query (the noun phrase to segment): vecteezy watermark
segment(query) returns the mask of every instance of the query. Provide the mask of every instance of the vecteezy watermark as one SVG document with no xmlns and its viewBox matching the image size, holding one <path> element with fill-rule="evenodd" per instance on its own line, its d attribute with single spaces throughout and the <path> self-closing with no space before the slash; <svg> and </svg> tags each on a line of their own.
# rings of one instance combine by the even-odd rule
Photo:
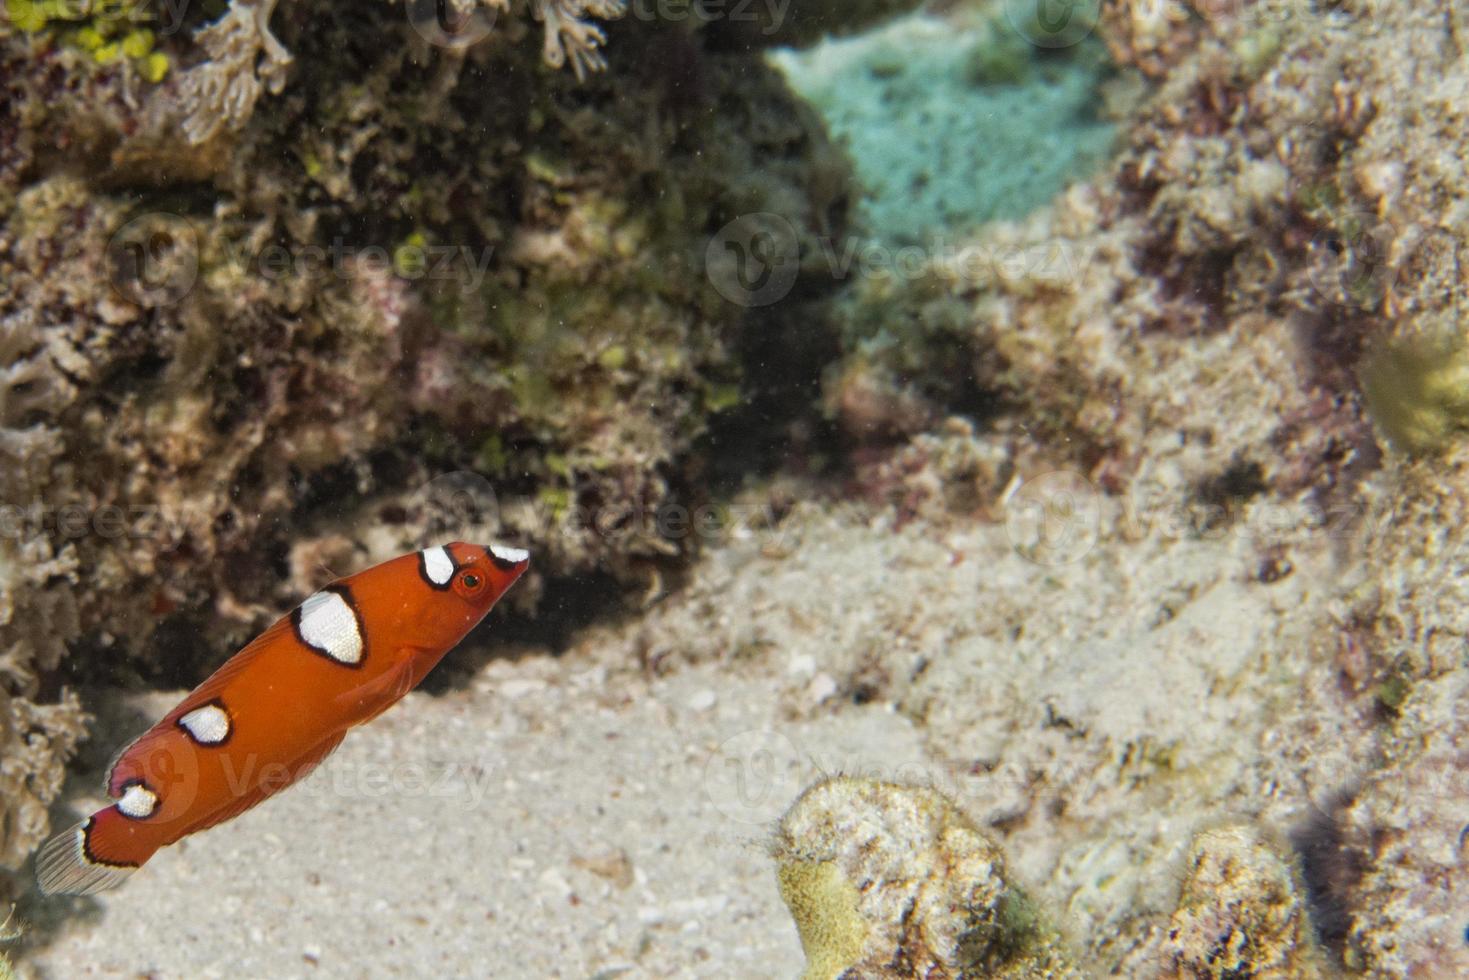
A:
<svg viewBox="0 0 1469 980">
<path fill-rule="evenodd" d="M 412 500 L 427 516 L 430 536 L 448 533 L 472 533 L 471 529 L 493 535 L 501 527 L 501 515 L 498 495 L 488 479 L 472 471 L 463 470 L 440 474 L 413 494 Z"/>
<path fill-rule="evenodd" d="M 227 754 L 220 757 L 220 772 L 229 795 L 234 799 L 256 790 L 271 794 L 296 785 L 295 794 L 359 800 L 401 797 L 427 798 L 474 807 L 484 800 L 501 767 L 495 762 L 482 760 L 438 763 L 405 761 L 392 763 L 354 762 L 339 757 L 324 764 L 288 764 L 253 751 L 240 757 Z M 138 780 L 175 812 L 187 809 L 201 789 L 201 759 L 187 742 L 165 741 L 148 748 L 141 756 L 131 760 L 123 775 L 126 781 Z"/>
<path fill-rule="evenodd" d="M 120 539 L 177 542 L 183 534 L 183 523 L 156 505 L 144 504 L 85 506 L 78 503 L 50 505 L 38 501 L 27 504 L 0 504 L 0 538 L 12 541 L 52 537 L 64 542 L 90 537 L 112 540 Z"/>
<path fill-rule="evenodd" d="M 769 212 L 758 212 L 740 216 L 722 227 L 711 239 L 705 251 L 705 271 L 716 291 L 728 301 L 747 308 L 766 307 L 786 297 L 796 283 L 800 267 L 800 239 L 791 222 L 781 215 Z"/>
<path fill-rule="evenodd" d="M 769 827 L 781 818 L 807 788 L 824 778 L 837 776 L 870 779 L 935 790 L 957 801 L 966 797 L 977 776 L 973 766 L 922 759 L 884 760 L 832 750 L 830 746 L 800 745 L 784 733 L 766 727 L 739 732 L 724 739 L 705 763 L 701 785 L 706 799 L 728 820 L 744 825 Z M 1034 781 L 1030 766 L 986 766 L 981 777 L 988 792 L 1000 787 L 1026 788 Z"/>
<path fill-rule="evenodd" d="M 342 279 L 391 275 L 411 282 L 430 281 L 456 283 L 464 293 L 475 292 L 481 287 L 494 257 L 493 247 L 472 248 L 466 245 L 405 243 L 392 249 L 374 244 L 354 245 L 336 237 L 327 245 L 306 244 L 288 247 L 280 244 L 267 245 L 257 253 L 231 252 L 230 262 L 247 271 L 252 271 L 269 280 L 306 280 L 330 278 Z"/>
<path fill-rule="evenodd" d="M 1038 476 L 1014 487 L 1002 499 L 1006 529 L 1013 547 L 1023 556 L 1042 565 L 1061 565 L 1079 560 L 1091 551 L 1099 539 L 1102 519 L 1102 500 L 1100 490 L 1079 474 L 1068 471 L 1056 471 Z"/>
<path fill-rule="evenodd" d="M 760 25 L 761 33 L 767 36 L 775 34 L 786 21 L 792 0 L 629 0 L 626 16 L 642 22 L 683 23 L 709 24 L 720 21 Z"/>
<path fill-rule="evenodd" d="M 139 306 L 153 308 L 173 305 L 185 297 L 197 281 L 200 261 L 199 240 L 192 223 L 178 215 L 166 212 L 151 212 L 134 217 L 121 226 L 110 238 L 105 254 L 105 265 L 110 283 L 118 293 Z"/>
<path fill-rule="evenodd" d="M 805 778 L 806 761 L 793 741 L 782 733 L 766 729 L 754 729 L 736 734 L 726 739 L 706 762 L 702 782 L 706 798 L 728 819 L 746 824 L 760 825 L 772 823 L 788 808 L 802 789 Z"/>
<path fill-rule="evenodd" d="M 1078 282 L 1095 256 L 1095 245 L 1059 239 L 1021 243 L 971 242 L 957 244 L 939 236 L 924 244 L 897 245 L 852 235 L 841 239 L 814 237 L 811 252 L 803 257 L 798 235 L 790 220 L 767 211 L 742 216 L 724 225 L 710 240 L 705 251 L 705 271 L 718 294 L 742 307 L 764 307 L 784 299 L 794 287 L 803 267 L 809 276 L 824 275 L 837 282 L 886 279 L 912 282 L 935 276 L 976 289 L 1025 280 L 1058 285 Z"/>
<path fill-rule="evenodd" d="M 1080 43 L 1093 32 L 1100 17 L 1101 0 L 1004 0 L 1004 9 L 1008 20 L 1015 31 L 1031 43 L 1039 47 L 1053 49 L 1070 47 Z"/>
<path fill-rule="evenodd" d="M 1398 234 L 1390 223 L 1382 219 L 1372 210 L 1356 209 L 1328 215 L 1329 224 L 1314 236 L 1309 247 L 1308 277 L 1314 289 L 1330 302 L 1362 308 L 1374 308 L 1385 294 L 1393 274 L 1388 255 Z"/>
<path fill-rule="evenodd" d="M 703 25 L 720 21 L 758 25 L 761 35 L 770 36 L 778 32 L 787 20 L 792 0 L 629 0 L 619 13 L 609 15 L 647 23 L 692 24 Z M 405 5 L 410 25 L 419 36 L 434 46 L 457 50 L 469 48 L 487 37 L 495 28 L 499 17 L 508 9 L 502 0 L 410 0 Z"/>
<path fill-rule="evenodd" d="M 338 279 L 349 280 L 390 276 L 410 282 L 450 283 L 467 295 L 481 289 L 496 255 L 493 246 L 424 242 L 413 238 L 395 245 L 351 243 L 338 236 L 326 244 L 267 244 L 260 248 L 247 240 L 218 239 L 213 242 L 211 258 L 238 274 L 250 274 L 269 281 Z M 177 304 L 195 287 L 201 264 L 201 237 L 191 220 L 169 212 L 150 212 L 129 218 L 110 238 L 104 257 L 109 280 L 118 294 L 142 307 L 155 308 Z"/>
<path fill-rule="evenodd" d="M 1060 240 L 1003 244 L 975 242 L 957 245 L 940 237 L 924 245 L 891 246 L 881 242 L 850 237 L 840 242 L 822 238 L 817 243 L 828 274 L 837 281 L 886 278 L 913 281 L 936 275 L 978 289 L 1008 282 L 1031 280 L 1054 284 L 1076 282 L 1095 255 L 1095 247 L 1079 242 Z"/>
<path fill-rule="evenodd" d="M 391 763 L 359 762 L 337 757 L 315 768 L 301 784 L 300 794 L 347 799 L 387 799 L 403 797 L 424 798 L 476 807 L 483 801 L 496 778 L 504 778 L 500 764 L 493 760 L 434 763 L 403 761 Z M 226 764 L 226 778 L 237 786 L 247 786 L 254 782 L 275 781 L 289 778 L 292 771 L 278 763 L 263 763 L 247 758 L 237 767 Z"/>
<path fill-rule="evenodd" d="M 753 538 L 757 534 L 777 546 L 781 537 L 779 513 L 774 504 L 702 503 L 690 506 L 673 499 L 649 504 L 641 501 L 587 505 L 555 495 L 526 495 L 498 493 L 489 480 L 472 471 L 454 471 L 436 477 L 410 495 L 407 504 L 426 518 L 426 543 L 437 543 L 449 536 L 467 540 L 495 540 L 507 533 L 536 540 L 597 538 L 610 542 L 661 540 L 673 544 L 695 539 L 706 544 Z"/>
<path fill-rule="evenodd" d="M 500 11 L 500 5 L 479 0 L 410 0 L 405 6 L 410 26 L 429 44 L 453 50 L 462 50 L 472 46 L 487 37 L 495 28 Z"/>
<path fill-rule="evenodd" d="M 1388 300 L 1405 276 L 1415 284 L 1437 284 L 1449 291 L 1445 298 L 1452 304 L 1459 295 L 1453 284 L 1459 284 L 1466 261 L 1462 239 L 1451 229 L 1417 224 L 1397 225 L 1370 209 L 1324 210 L 1318 217 L 1323 226 L 1310 242 L 1306 273 L 1313 288 L 1326 301 L 1344 307 L 1375 310 Z"/>
<path fill-rule="evenodd" d="M 1059 470 L 1014 483 L 1000 498 L 1007 533 L 1017 554 L 1046 567 L 1068 564 L 1086 557 L 1103 536 L 1128 540 L 1199 541 L 1247 540 L 1262 549 L 1323 537 L 1341 539 L 1349 535 L 1359 536 L 1368 550 L 1402 520 L 1395 501 L 1388 497 L 1370 506 L 1340 500 L 1327 506 L 1317 502 L 1278 499 L 1267 494 L 1218 497 L 1189 488 L 1136 480 L 1122 496 L 1106 495 L 1080 473 Z"/>
</svg>

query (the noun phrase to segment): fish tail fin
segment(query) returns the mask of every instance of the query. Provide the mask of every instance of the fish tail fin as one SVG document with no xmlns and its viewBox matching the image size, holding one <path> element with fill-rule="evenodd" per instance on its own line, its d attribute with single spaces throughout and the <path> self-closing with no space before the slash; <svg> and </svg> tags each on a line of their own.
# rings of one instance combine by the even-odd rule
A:
<svg viewBox="0 0 1469 980">
<path fill-rule="evenodd" d="M 138 832 L 140 825 L 124 816 L 114 807 L 107 807 L 46 841 L 37 852 L 35 868 L 38 883 L 43 894 L 89 894 L 117 887 L 125 880 L 157 850 L 159 845 Z"/>
</svg>

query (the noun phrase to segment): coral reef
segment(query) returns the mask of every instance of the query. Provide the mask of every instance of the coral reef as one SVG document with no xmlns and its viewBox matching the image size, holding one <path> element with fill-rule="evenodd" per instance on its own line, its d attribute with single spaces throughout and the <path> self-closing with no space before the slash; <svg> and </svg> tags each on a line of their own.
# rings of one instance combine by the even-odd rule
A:
<svg viewBox="0 0 1469 980">
<path fill-rule="evenodd" d="M 48 335 L 38 327 L 34 310 L 0 316 L 0 436 L 0 499 L 5 502 L 3 541 L 0 545 L 0 759 L 0 867 L 16 868 L 47 833 L 47 808 L 61 789 L 65 764 L 83 735 L 87 717 L 74 693 L 53 693 L 41 699 L 41 675 L 56 669 L 66 651 L 65 643 L 79 628 L 77 605 L 71 591 L 77 560 L 75 553 L 44 538 L 21 541 L 23 515 L 16 501 L 30 501 L 33 488 L 43 483 L 62 452 L 57 430 L 42 420 L 69 395 L 69 387 L 55 374 L 48 349 Z"/>
<path fill-rule="evenodd" d="M 249 120 L 262 94 L 281 95 L 295 59 L 271 30 L 271 20 L 280 0 L 231 0 L 221 17 L 198 28 L 193 40 L 206 54 L 166 93 L 153 121 L 179 129 L 191 144 L 203 144 L 222 132 L 238 131 Z M 625 0 L 516 0 L 514 12 L 511 0 L 451 0 L 443 10 L 412 0 L 403 0 L 407 19 L 425 39 L 455 51 L 482 41 L 500 18 L 527 9 L 544 25 L 543 61 L 555 69 L 569 63 L 579 81 L 607 67 L 600 49 L 607 38 L 592 19 L 616 19 L 625 13 Z M 70 47 L 86 52 L 98 66 L 124 63 L 140 80 L 156 84 L 167 76 L 173 64 L 168 53 L 154 49 L 157 25 L 172 33 L 183 23 L 185 8 L 156 11 L 112 5 L 76 5 L 47 0 L 8 0 L 0 26 L 34 35 L 57 35 Z"/>
<path fill-rule="evenodd" d="M 1225 980 L 1239 976 L 1264 980 L 1310 980 L 1326 976 L 1308 917 L 1304 893 L 1285 844 L 1267 841 L 1259 830 L 1247 824 L 1208 829 L 1195 837 L 1189 855 L 1178 907 L 1170 921 L 1159 980 Z"/>
<path fill-rule="evenodd" d="M 934 790 L 861 778 L 833 777 L 809 787 L 782 818 L 772 848 L 783 898 L 794 916 L 808 960 L 805 980 L 833 980 L 838 976 L 887 977 L 935 976 L 1009 978 L 1080 977 L 1030 899 L 1009 878 L 1000 851 L 948 800 Z"/>
<path fill-rule="evenodd" d="M 54 705 L 34 702 L 23 688 L 15 694 L 0 689 L 0 745 L 5 757 L 0 769 L 0 812 L 5 834 L 0 840 L 0 866 L 17 868 L 48 833 L 48 808 L 61 791 L 65 763 L 85 734 L 86 717 L 75 694 L 66 694 Z M 14 648 L 7 652 L 7 661 L 16 654 Z"/>
<path fill-rule="evenodd" d="M 537 569 L 547 577 L 605 573 L 641 589 L 697 551 L 698 536 L 667 531 L 651 516 L 697 481 L 696 448 L 711 419 L 739 403 L 745 330 L 781 313 L 730 303 L 702 273 L 710 233 L 747 211 L 780 211 L 803 240 L 842 226 L 848 173 L 818 124 L 752 54 L 707 52 L 698 39 L 670 27 L 645 40 L 668 59 L 626 58 L 615 78 L 574 79 L 538 70 L 538 54 L 519 45 L 479 46 L 467 52 L 428 51 L 400 7 L 379 3 L 349 12 L 320 5 L 281 6 L 272 22 L 282 47 L 254 40 L 311 68 L 312 90 L 261 101 L 241 76 L 203 86 L 243 128 L 191 145 L 161 108 L 204 79 L 197 64 L 143 90 L 130 64 L 98 61 L 43 31 L 0 37 L 0 327 L 5 356 L 0 481 L 9 529 L 0 541 L 6 686 L 13 701 L 14 794 L 3 798 L 11 864 L 44 832 L 44 807 L 81 729 L 81 706 L 61 689 L 74 682 L 193 679 L 325 577 L 413 547 L 425 537 L 476 533 L 537 542 Z M 470 471 L 499 496 L 476 522 L 431 492 L 436 476 Z M 237 3 L 227 23 L 262 33 L 272 5 Z M 218 59 L 234 57 L 223 26 L 200 39 Z M 246 58 L 268 91 L 276 70 L 257 54 Z M 830 288 L 819 280 L 797 290 L 805 302 Z M 518 79 L 486 91 L 481 75 Z M 198 57 L 175 36 L 169 52 Z"/>
<path fill-rule="evenodd" d="M 501 498 L 478 526 L 542 547 L 537 566 L 562 577 L 606 572 L 656 593 L 699 542 L 640 519 L 704 488 L 700 441 L 760 373 L 784 369 L 762 344 L 796 321 L 834 339 L 821 402 L 848 441 L 843 473 L 876 510 L 795 504 L 808 485 L 746 488 L 733 513 L 756 514 L 678 595 L 621 633 L 622 687 L 586 680 L 613 706 L 679 668 L 758 673 L 761 704 L 803 725 L 882 714 L 914 729 L 952 798 L 879 780 L 834 779 L 812 789 L 784 820 L 774 848 L 812 974 L 923 972 L 1041 975 L 1074 969 L 1032 909 L 1045 907 L 1100 974 L 1303 975 L 1348 967 L 1371 978 L 1465 973 L 1461 798 L 1466 486 L 1457 336 L 1461 332 L 1466 68 L 1464 12 L 1453 4 L 1251 4 L 1175 18 L 1181 8 L 1108 5 L 1096 30 L 1127 80 L 1154 80 L 1111 166 L 1041 211 L 979 229 L 954 252 L 855 280 L 846 296 L 806 318 L 835 286 L 822 246 L 843 239 L 849 178 L 813 119 L 728 27 L 637 26 L 640 45 L 609 43 L 610 73 L 576 82 L 513 42 L 433 53 L 398 6 L 281 6 L 271 28 L 315 84 L 286 84 L 274 99 L 260 5 L 240 3 L 257 90 L 214 88 L 239 118 L 199 144 L 165 133 L 156 111 L 201 78 L 173 71 L 141 102 L 121 65 L 29 32 L 0 38 L 0 343 L 5 346 L 0 482 L 9 501 L 41 502 L 52 522 L 4 541 L 2 599 L 8 728 L 10 860 L 23 853 L 82 721 L 68 678 L 191 676 L 318 576 L 467 522 L 423 495 L 438 473 L 482 471 Z M 754 211 L 782 217 L 796 236 L 800 275 L 775 313 L 745 309 L 702 276 L 709 238 Z M 1043 70 L 1044 59 L 1001 46 L 969 52 L 968 85 L 1007 88 Z M 59 507 L 155 509 L 157 532 L 62 534 Z M 1287 828 L 1301 856 L 1303 887 L 1282 847 L 1258 827 Z M 306 254 L 327 274 L 275 274 Z M 460 268 L 440 278 L 424 262 L 447 254 Z M 849 17 L 883 16 L 906 4 L 872 3 Z M 1385 453 L 1377 432 L 1424 458 Z M 1326 950 L 1306 939 L 1309 905 Z"/>
<path fill-rule="evenodd" d="M 1129 70 L 1141 62 L 1164 79 L 1128 132 L 1123 151 L 1106 177 L 1068 195 L 1055 209 L 1017 225 L 997 227 L 914 268 L 861 274 L 841 313 L 850 364 L 831 373 L 845 387 L 926 387 L 932 417 L 982 401 L 1070 441 L 1078 458 L 1112 486 L 1143 456 L 1142 433 L 1159 428 L 1115 396 L 1136 384 L 1127 374 L 1139 365 L 1191 359 L 1197 343 L 1226 345 L 1274 330 L 1286 350 L 1295 349 L 1305 395 L 1266 439 L 1288 444 L 1288 482 L 1330 485 L 1372 463 L 1375 453 L 1363 423 L 1355 371 L 1363 349 L 1398 351 L 1369 361 L 1367 391 L 1387 430 L 1410 444 L 1432 443 L 1453 430 L 1454 381 L 1445 368 L 1414 374 L 1413 363 L 1431 363 L 1455 335 L 1463 287 L 1453 270 L 1462 245 L 1427 203 L 1453 197 L 1453 177 L 1427 168 L 1405 174 L 1400 148 L 1453 137 L 1463 123 L 1423 86 L 1403 85 L 1402 45 L 1383 37 L 1439 36 L 1434 14 L 1391 8 L 1385 21 L 1373 15 L 1320 17 L 1303 4 L 1269 13 L 1248 5 L 1205 21 L 1124 26 L 1110 10 L 1097 29 Z M 1372 107 L 1369 93 L 1403 90 L 1423 111 L 1382 113 Z M 942 383 L 954 375 L 956 349 L 968 345 L 980 390 Z M 1347 83 L 1331 69 L 1349 50 L 1356 69 Z M 1286 32 L 1276 22 L 1285 16 L 1306 27 Z M 1171 37 L 1146 49 L 1142 37 Z M 1249 451 L 1236 442 L 1220 454 Z"/>
</svg>

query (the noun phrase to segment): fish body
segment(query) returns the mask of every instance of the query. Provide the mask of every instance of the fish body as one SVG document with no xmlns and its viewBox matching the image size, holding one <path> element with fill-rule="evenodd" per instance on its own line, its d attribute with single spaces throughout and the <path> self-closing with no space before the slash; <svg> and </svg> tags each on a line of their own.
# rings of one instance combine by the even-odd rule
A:
<svg viewBox="0 0 1469 980">
<path fill-rule="evenodd" d="M 114 802 L 41 846 L 36 863 L 38 881 L 44 893 L 86 894 L 115 887 L 165 845 L 229 819 L 300 779 L 336 747 L 348 730 L 373 718 L 409 692 L 488 612 L 529 566 L 526 551 L 457 542 L 399 557 L 339 580 L 314 594 L 229 659 L 156 724 L 121 752 L 107 774 L 106 791 Z"/>
</svg>

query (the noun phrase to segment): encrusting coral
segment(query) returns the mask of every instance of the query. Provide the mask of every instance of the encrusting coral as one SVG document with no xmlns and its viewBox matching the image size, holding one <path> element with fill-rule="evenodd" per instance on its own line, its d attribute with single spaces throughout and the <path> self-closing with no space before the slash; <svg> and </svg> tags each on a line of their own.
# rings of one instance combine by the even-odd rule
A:
<svg viewBox="0 0 1469 980">
<path fill-rule="evenodd" d="M 1187 860 L 1187 868 L 1177 909 L 1172 916 L 1162 951 L 1163 964 L 1158 980 L 1230 980 L 1247 977 L 1263 980 L 1311 980 L 1327 976 L 1309 921 L 1304 892 L 1287 845 L 1268 841 L 1260 830 L 1250 825 L 1231 825 L 1206 830 L 1195 836 Z"/>
<path fill-rule="evenodd" d="M 1429 332 L 1405 331 L 1374 349 L 1362 365 L 1361 376 L 1364 393 L 1375 423 L 1394 444 L 1410 452 L 1439 452 L 1469 431 L 1469 352 L 1456 328 Z"/>
<path fill-rule="evenodd" d="M 1000 850 L 948 799 L 931 789 L 853 777 L 832 777 L 809 787 L 782 818 L 772 848 L 782 897 L 793 914 L 808 960 L 804 980 L 835 980 L 838 976 L 993 978 L 1080 978 L 1060 943 L 1029 898 L 1009 878 Z"/>
<path fill-rule="evenodd" d="M 1082 977 L 1034 901 L 1009 882 L 1001 852 L 950 801 L 934 790 L 864 778 L 834 777 L 809 787 L 782 819 L 772 848 L 781 896 L 792 913 L 808 960 L 804 980 L 829 980 L 840 977 Z M 1329 975 L 1309 917 L 1305 891 L 1289 845 L 1248 824 L 1230 824 L 1200 831 L 1190 846 L 1178 902 L 1158 951 L 1157 980 L 1318 980 Z"/>
</svg>

